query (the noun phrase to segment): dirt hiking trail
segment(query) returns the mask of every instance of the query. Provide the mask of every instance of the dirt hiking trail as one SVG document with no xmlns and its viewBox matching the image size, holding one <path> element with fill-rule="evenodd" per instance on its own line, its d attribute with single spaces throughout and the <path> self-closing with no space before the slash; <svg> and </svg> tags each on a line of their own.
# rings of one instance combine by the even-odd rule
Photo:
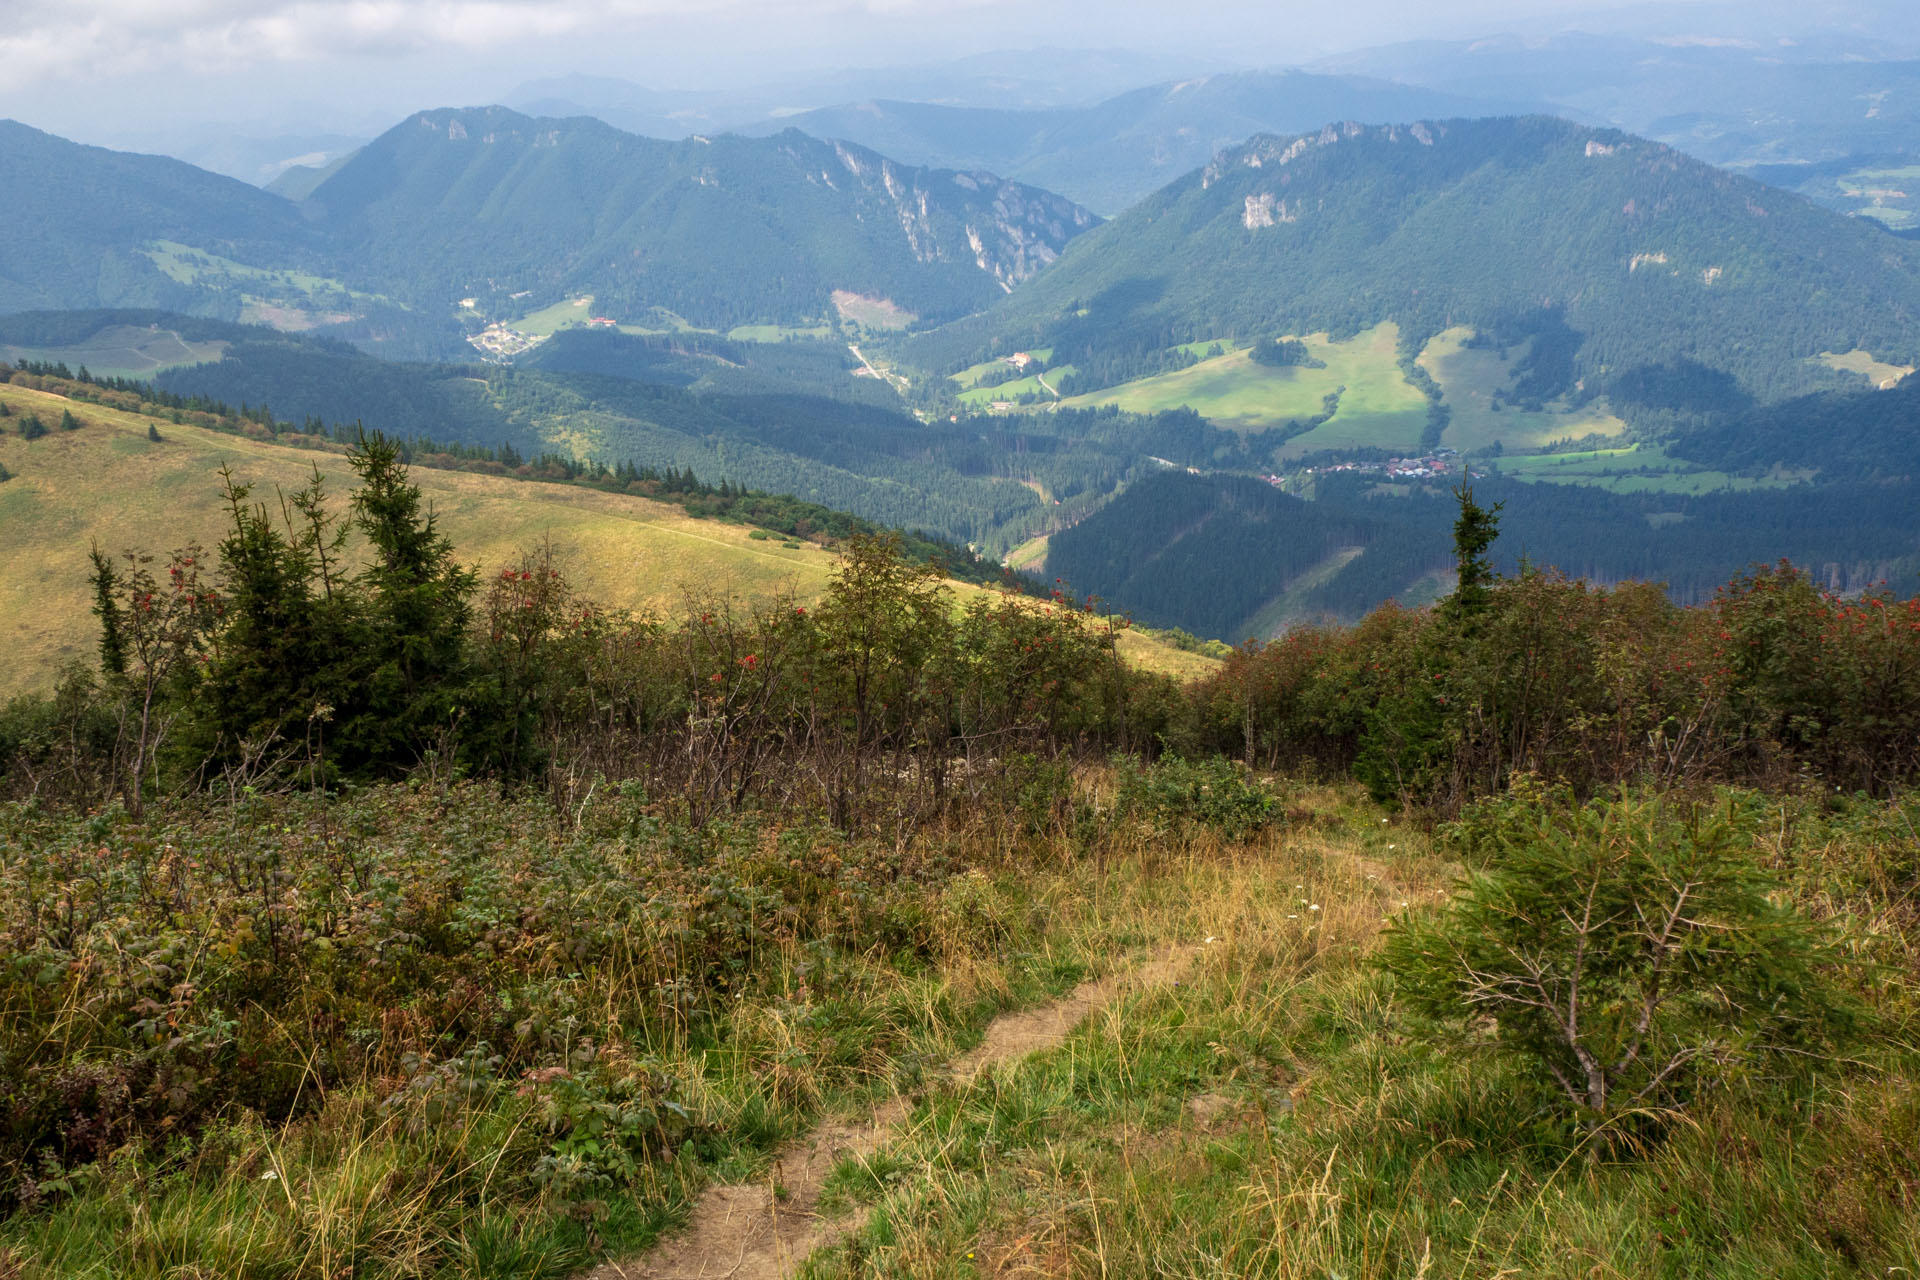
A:
<svg viewBox="0 0 1920 1280">
<path fill-rule="evenodd" d="M 777 1154 L 770 1177 L 763 1183 L 711 1187 L 701 1194 L 686 1229 L 663 1239 L 653 1251 L 638 1258 L 599 1266 L 579 1280 L 787 1280 L 812 1253 L 836 1242 L 859 1226 L 865 1214 L 857 1211 L 830 1221 L 816 1211 L 827 1176 L 841 1158 L 865 1159 L 902 1131 L 912 1109 L 908 1100 L 895 1097 L 859 1121 L 826 1123 Z M 1168 950 L 1115 974 L 1081 984 L 1066 996 L 1035 1008 L 1006 1014 L 991 1022 L 980 1045 L 949 1064 L 952 1079 L 965 1085 L 993 1067 L 1059 1045 L 1088 1016 L 1127 991 L 1172 983 L 1198 952 L 1198 947 Z"/>
</svg>

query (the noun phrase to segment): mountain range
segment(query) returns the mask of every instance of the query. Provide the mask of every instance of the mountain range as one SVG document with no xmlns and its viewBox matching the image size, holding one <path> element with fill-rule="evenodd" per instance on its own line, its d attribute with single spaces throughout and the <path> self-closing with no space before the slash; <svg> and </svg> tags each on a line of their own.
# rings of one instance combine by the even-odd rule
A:
<svg viewBox="0 0 1920 1280">
<path fill-rule="evenodd" d="M 0 280 L 0 309 L 136 305 L 265 320 L 291 327 L 358 321 L 417 335 L 410 349 L 455 349 L 463 321 L 513 318 L 560 300 L 593 296 L 595 314 L 722 327 L 752 322 L 816 323 L 854 299 L 889 317 L 945 319 L 979 309 L 1052 261 L 1066 242 L 1098 220 L 1066 199 L 989 174 L 915 169 L 853 145 L 824 143 L 793 131 L 762 140 L 729 136 L 669 143 L 628 135 L 592 119 L 538 120 L 499 108 L 422 112 L 366 146 L 313 187 L 301 204 L 171 161 L 80 147 L 10 122 L 0 134 L 0 180 L 19 195 L 5 218 L 16 245 Z"/>
<path fill-rule="evenodd" d="M 1910 469 L 1883 445 L 1911 438 L 1913 396 L 1882 392 L 1920 363 L 1920 246 L 1637 136 L 1539 115 L 1334 124 L 1234 143 L 1104 223 L 1080 203 L 977 166 L 981 159 L 1081 154 L 1138 173 L 1117 138 L 1150 139 L 1189 94 L 1229 119 L 1251 81 L 1224 78 L 1143 95 L 1109 114 L 1057 107 L 1044 137 L 931 110 L 879 117 L 976 150 L 939 169 L 799 132 L 648 140 L 592 119 L 540 119 L 497 107 L 423 111 L 285 198 L 167 160 L 86 149 L 14 124 L 0 128 L 0 178 L 21 194 L 0 216 L 11 247 L 0 269 L 0 311 L 52 310 L 0 321 L 9 360 L 79 364 L 296 422 L 363 423 L 419 438 L 692 471 L 936 533 L 1056 574 L 1153 619 L 1237 639 L 1319 611 L 1355 614 L 1388 595 L 1431 595 L 1445 566 L 1446 486 L 1468 466 L 1501 492 L 1528 544 L 1594 577 L 1662 576 L 1682 591 L 1727 577 L 1741 555 L 1817 557 L 1842 579 L 1906 563 L 1920 545 Z M 77 313 L 124 300 L 160 311 Z"/>
<path fill-rule="evenodd" d="M 1290 137 L 1259 136 L 1167 186 L 1072 246 L 1055 268 L 991 312 L 914 340 L 912 355 L 927 366 L 953 370 L 1001 351 L 1051 346 L 1055 362 L 1082 361 L 1104 349 L 1359 330 L 1391 320 L 1410 352 L 1449 327 L 1466 326 L 1507 342 L 1531 341 L 1535 399 L 1607 393 L 1652 410 L 1680 410 L 1722 392 L 1766 401 L 1845 382 L 1818 357 L 1860 349 L 1910 365 L 1920 358 L 1920 247 L 1645 139 L 1543 116 L 1370 127 L 1350 123 Z"/>
<path fill-rule="evenodd" d="M 785 117 L 779 124 L 820 137 L 850 140 L 909 162 L 945 167 L 986 169 L 1056 191 L 1108 215 L 1120 212 L 1167 183 L 1208 163 L 1219 151 L 1260 133 L 1298 133 L 1335 121 L 1374 123 L 1509 113 L 1520 108 L 1504 101 L 1365 78 L 1284 71 L 1219 74 L 1140 88 L 1093 105 L 1036 109 L 996 109 L 874 99 Z M 742 131 L 767 133 L 773 126 L 761 125 Z"/>
</svg>

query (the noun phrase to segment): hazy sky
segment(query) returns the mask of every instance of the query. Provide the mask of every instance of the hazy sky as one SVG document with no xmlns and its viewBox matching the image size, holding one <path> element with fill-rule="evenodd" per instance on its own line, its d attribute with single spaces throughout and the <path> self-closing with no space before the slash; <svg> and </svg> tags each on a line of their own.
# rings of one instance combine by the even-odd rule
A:
<svg viewBox="0 0 1920 1280">
<path fill-rule="evenodd" d="M 670 89 L 802 81 L 831 69 L 920 63 L 993 50 L 1055 46 L 1149 50 L 1170 67 L 1189 60 L 1196 69 L 1298 63 L 1332 51 L 1424 37 L 1469 38 L 1503 29 L 1606 28 L 1736 34 L 1821 26 L 1915 37 L 1917 0 L 1670 0 L 1657 4 L 1594 0 L 1214 0 L 1201 7 L 1155 0 L 503 0 L 0 0 L 0 113 L 70 136 L 109 142 L 209 120 L 261 134 L 294 130 L 372 132 L 421 107 L 494 101 L 523 80 L 572 72 L 617 76 Z"/>
</svg>

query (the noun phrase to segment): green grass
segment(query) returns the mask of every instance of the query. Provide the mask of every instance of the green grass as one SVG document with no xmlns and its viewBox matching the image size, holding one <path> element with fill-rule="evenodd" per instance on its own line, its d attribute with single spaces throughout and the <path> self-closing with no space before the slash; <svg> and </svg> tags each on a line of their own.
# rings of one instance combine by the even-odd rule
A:
<svg viewBox="0 0 1920 1280">
<path fill-rule="evenodd" d="M 1893 168 L 1861 169 L 1835 180 L 1835 188 L 1844 196 L 1858 203 L 1855 212 L 1860 216 L 1872 218 L 1896 230 L 1905 229 L 1920 224 L 1920 166 L 1902 166 Z"/>
<path fill-rule="evenodd" d="M 283 288 L 302 294 L 331 293 L 378 300 L 382 295 L 355 293 L 338 280 L 292 269 L 259 268 L 175 242 L 160 240 L 142 251 L 160 270 L 179 283 L 195 284 L 211 278 L 227 278 Z"/>
<path fill-rule="evenodd" d="M 96 375 L 143 379 L 170 368 L 218 361 L 223 358 L 229 344 L 222 341 L 188 342 L 173 330 L 151 327 L 108 326 L 81 342 L 67 346 L 36 348 L 0 345 L 0 358 L 16 364 L 24 360 L 66 364 L 73 369 L 84 367 Z"/>
<path fill-rule="evenodd" d="M 1727 489 L 1742 490 L 1783 487 L 1793 482 L 1791 477 L 1773 476 L 1754 478 L 1695 468 L 1692 464 L 1668 456 L 1660 446 L 1638 442 L 1621 448 L 1551 454 L 1500 457 L 1484 464 L 1511 478 L 1524 481 L 1591 485 L 1619 493 L 1646 492 L 1697 494 Z"/>
<path fill-rule="evenodd" d="M 1151 413 L 1186 407 L 1224 428 L 1252 431 L 1319 416 L 1327 395 L 1344 386 L 1338 412 L 1328 423 L 1289 442 L 1283 451 L 1288 458 L 1325 449 L 1368 447 L 1411 450 L 1417 446 L 1426 421 L 1427 401 L 1420 391 L 1406 382 L 1397 365 L 1398 330 L 1390 321 L 1339 343 L 1320 333 L 1302 339 L 1325 368 L 1272 368 L 1255 364 L 1246 350 L 1233 351 L 1178 371 L 1067 399 L 1068 406 L 1113 405 L 1130 412 Z M 1200 344 L 1200 354 L 1212 344 Z"/>
<path fill-rule="evenodd" d="M 1681 1114 L 1632 1118 L 1635 1139 L 1603 1149 L 1542 1104 L 1552 1085 L 1484 1052 L 1485 1035 L 1417 1020 L 1373 961 L 1395 919 L 1445 910 L 1466 856 L 1445 833 L 1376 808 L 1357 787 L 1268 779 L 1274 824 L 1237 834 L 1203 820 L 1219 790 L 1187 768 L 1092 764 L 1044 781 L 1072 822 L 1029 825 L 1025 810 L 972 814 L 899 842 L 754 814 L 686 827 L 636 790 L 605 788 L 563 816 L 544 795 L 414 785 L 156 815 L 149 824 L 0 805 L 0 937 L 35 940 L 8 988 L 60 1041 L 14 1026 L 16 1052 L 149 1054 L 130 1024 L 183 946 L 195 954 L 194 982 L 174 1010 L 187 1043 L 239 1035 L 284 1083 L 303 1080 L 324 1047 L 336 1078 L 290 1125 L 241 1107 L 186 1139 L 132 1138 L 97 1163 L 55 1171 L 49 1202 L 0 1221 L 0 1258 L 20 1280 L 539 1278 L 577 1275 L 601 1253 L 629 1259 L 685 1215 L 703 1184 L 767 1181 L 779 1144 L 818 1121 L 903 1096 L 912 1114 L 884 1147 L 835 1168 L 821 1210 L 855 1229 L 801 1267 L 805 1277 L 1271 1277 L 1281 1280 L 1478 1276 L 1755 1278 L 1907 1275 L 1920 1263 L 1919 932 L 1909 899 L 1917 805 L 1805 794 L 1703 796 L 1783 903 L 1829 921 L 1848 960 L 1828 977 L 1867 1013 L 1855 1043 L 1777 1073 L 1707 1072 Z M 609 1125 L 584 1159 L 604 1159 L 622 1112 L 564 1107 L 637 1077 L 684 1108 L 694 1126 L 671 1159 L 650 1152 L 608 1183 L 537 1184 L 541 1161 L 597 1114 Z M 1064 1040 L 967 1078 L 944 1069 L 998 1010 L 1031 1005 L 1146 955 L 1169 958 L 1170 974 L 1096 1007 Z M 244 992 L 274 1018 L 208 1018 Z M 249 1088 L 252 1078 L 223 1059 L 202 1087 Z M 505 1059 L 446 1071 L 482 1038 Z M 33 909 L 49 894 L 84 921 Z"/>
<path fill-rule="evenodd" d="M 563 300 L 525 315 L 509 323 L 508 328 L 533 337 L 548 337 L 562 329 L 586 326 L 592 314 L 593 295 L 584 295 Z"/>
<path fill-rule="evenodd" d="M 166 276 L 182 284 L 224 287 L 239 292 L 242 303 L 241 320 L 295 332 L 352 319 L 349 307 L 364 303 L 390 303 L 383 295 L 351 290 L 341 281 L 296 270 L 259 268 L 175 242 L 159 240 L 141 250 Z"/>
<path fill-rule="evenodd" d="M 1887 812 L 1875 845 L 1847 846 L 1833 827 L 1794 828 L 1800 802 L 1777 805 L 1778 833 L 1755 836 L 1750 856 L 1769 866 L 1804 858 L 1793 893 L 1804 908 L 1837 914 L 1863 965 L 1841 979 L 1879 1008 L 1890 1032 L 1852 1062 L 1822 1062 L 1818 1084 L 1729 1079 L 1705 1090 L 1681 1123 L 1649 1127 L 1645 1146 L 1604 1152 L 1545 1118 L 1538 1080 L 1473 1053 L 1473 1039 L 1440 1040 L 1397 1006 L 1391 981 L 1368 965 L 1382 925 L 1400 912 L 1435 910 L 1450 886 L 1445 847 L 1377 819 L 1349 797 L 1324 793 L 1301 806 L 1315 814 L 1311 827 L 1248 848 L 1119 868 L 1101 881 L 1080 928 L 1103 928 L 1119 948 L 1215 937 L 1181 984 L 1140 993 L 1085 1024 L 1068 1045 L 969 1086 L 932 1091 L 903 1139 L 835 1175 L 840 1196 L 866 1213 L 862 1232 L 804 1272 L 813 1279 L 1008 1275 L 1386 1280 L 1390 1277 L 1802 1277 L 1902 1275 L 1920 1263 L 1920 1223 L 1905 1189 L 1920 1173 L 1920 1057 L 1903 1033 L 1916 1014 L 1912 929 L 1885 895 L 1836 902 L 1815 873 L 1845 862 L 1866 874 L 1895 847 L 1900 818 Z M 1902 967 L 1891 988 L 1877 988 L 1866 952 Z"/>
<path fill-rule="evenodd" d="M 1035 397 L 1037 403 L 1051 404 L 1056 402 L 1056 396 L 1049 388 L 1057 389 L 1060 379 L 1072 375 L 1077 368 L 1069 363 L 1057 369 L 1049 369 L 1018 379 L 986 387 L 976 387 L 960 392 L 957 398 L 960 403 L 977 410 L 985 409 L 995 401 L 1018 401 L 1022 395 Z"/>
<path fill-rule="evenodd" d="M 744 342 L 773 343 L 790 340 L 823 340 L 831 338 L 835 332 L 831 326 L 823 323 L 815 326 L 801 327 L 772 324 L 740 325 L 729 331 L 726 335 L 730 340 Z"/>
<path fill-rule="evenodd" d="M 1566 411 L 1529 411 L 1506 405 L 1497 411 L 1492 408 L 1495 398 L 1511 395 L 1513 365 L 1525 355 L 1525 348 L 1511 349 L 1504 360 L 1495 349 L 1467 347 L 1473 330 L 1457 326 L 1434 337 L 1417 360 L 1440 385 L 1452 416 L 1441 443 L 1466 453 L 1499 443 L 1509 450 L 1526 451 L 1564 440 L 1580 440 L 1590 435 L 1619 436 L 1627 431 L 1627 425 L 1601 402 Z"/>
</svg>

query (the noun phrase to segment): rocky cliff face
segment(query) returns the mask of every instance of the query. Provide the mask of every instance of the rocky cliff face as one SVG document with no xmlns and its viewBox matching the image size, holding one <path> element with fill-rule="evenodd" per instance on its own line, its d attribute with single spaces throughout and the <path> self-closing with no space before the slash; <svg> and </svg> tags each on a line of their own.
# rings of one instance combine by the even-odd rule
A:
<svg viewBox="0 0 1920 1280">
<path fill-rule="evenodd" d="M 468 298 L 505 313 L 505 300 L 527 294 L 543 305 L 569 293 L 592 294 L 601 313 L 619 320 L 661 307 L 703 327 L 822 316 L 836 290 L 885 300 L 932 322 L 985 307 L 1055 260 L 1069 240 L 1099 223 L 1093 213 L 1057 195 L 986 173 L 914 168 L 853 144 L 817 140 L 793 130 L 759 139 L 728 135 L 669 142 L 627 134 L 592 119 L 536 120 L 498 108 L 425 112 L 378 139 L 315 191 L 308 205 L 352 252 L 357 269 L 420 306 Z"/>
</svg>

